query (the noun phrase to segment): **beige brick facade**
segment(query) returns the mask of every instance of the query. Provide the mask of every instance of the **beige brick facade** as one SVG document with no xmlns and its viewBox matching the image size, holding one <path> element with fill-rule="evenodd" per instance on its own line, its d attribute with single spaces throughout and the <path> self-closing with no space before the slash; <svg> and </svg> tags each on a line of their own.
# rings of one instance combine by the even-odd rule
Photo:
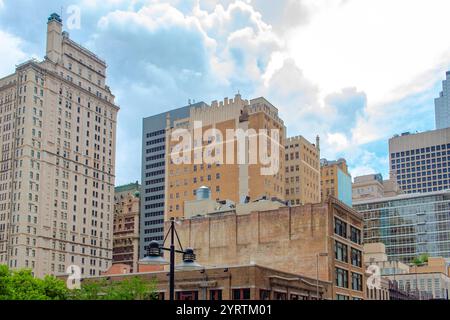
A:
<svg viewBox="0 0 450 320">
<path fill-rule="evenodd" d="M 302 136 L 299 136 L 286 139 L 285 152 L 285 199 L 292 205 L 319 203 L 321 201 L 320 180 L 320 151 L 318 146 L 319 138 L 317 138 L 316 145 L 312 144 Z"/>
<path fill-rule="evenodd" d="M 211 107 L 199 108 L 192 108 L 190 118 L 177 120 L 172 128 L 168 128 L 166 140 L 168 144 L 167 149 L 173 152 L 175 146 L 180 142 L 176 140 L 172 141 L 172 136 L 176 130 L 185 129 L 193 135 L 193 141 L 189 164 L 178 164 L 173 162 L 170 153 L 166 160 L 166 219 L 173 217 L 182 217 L 184 213 L 184 202 L 196 199 L 195 192 L 199 187 L 206 186 L 211 189 L 211 199 L 230 200 L 238 204 L 247 197 L 254 199 L 263 197 L 284 199 L 284 155 L 285 129 L 283 122 L 278 116 L 278 110 L 262 97 L 250 101 L 242 100 L 240 95 L 236 95 L 235 99 L 227 99 L 219 104 L 214 101 Z M 258 159 L 254 165 L 249 161 L 243 164 L 238 163 L 238 143 L 236 137 L 227 140 L 226 130 L 234 130 L 238 129 L 246 131 L 250 129 L 258 133 L 260 129 L 270 130 L 275 129 L 279 131 L 279 140 L 275 142 L 278 155 L 277 172 L 273 175 L 262 175 L 261 169 L 267 166 Z M 219 148 L 214 150 L 213 154 L 219 159 L 214 163 L 206 163 L 201 159 L 213 139 Z M 202 127 L 194 129 L 194 122 L 201 121 Z M 244 147 L 247 154 L 251 148 L 248 143 L 244 143 Z M 207 133 L 209 129 L 216 129 L 216 132 Z M 257 140 L 256 147 L 260 148 Z M 200 131 L 199 137 L 195 134 Z"/>
<path fill-rule="evenodd" d="M 338 170 L 341 170 L 344 174 L 349 174 L 348 167 L 345 159 L 340 159 L 336 161 L 328 161 L 323 158 L 321 165 L 321 197 L 324 201 L 327 197 L 332 196 L 338 198 L 339 192 L 338 174 Z"/>
</svg>

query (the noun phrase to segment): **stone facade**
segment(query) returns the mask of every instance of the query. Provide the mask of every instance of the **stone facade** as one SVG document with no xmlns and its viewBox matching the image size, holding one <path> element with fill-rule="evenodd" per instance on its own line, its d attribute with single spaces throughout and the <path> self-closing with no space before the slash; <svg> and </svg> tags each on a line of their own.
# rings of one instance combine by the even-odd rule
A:
<svg viewBox="0 0 450 320">
<path fill-rule="evenodd" d="M 401 194 L 402 192 L 397 183 L 395 179 L 383 180 L 382 174 L 372 174 L 368 175 L 355 177 L 352 186 L 352 196 L 353 202 L 357 202 L 367 200 L 379 198 L 394 196 Z"/>
<path fill-rule="evenodd" d="M 83 275 L 96 275 L 109 268 L 112 260 L 113 205 L 115 174 L 116 121 L 119 108 L 114 103 L 114 97 L 106 83 L 106 63 L 94 54 L 71 40 L 68 33 L 62 31 L 62 21 L 57 14 L 52 14 L 48 20 L 47 31 L 47 48 L 45 61 L 31 60 L 17 66 L 14 74 L 0 80 L 0 118 L 2 122 L 0 128 L 1 162 L 0 185 L 0 264 L 7 264 L 12 268 L 31 268 L 36 276 L 65 273 L 68 266 L 74 264 L 79 265 Z"/>
<path fill-rule="evenodd" d="M 132 184 L 121 186 L 115 188 L 115 195 L 113 241 L 113 264 L 125 264 L 130 266 L 130 271 L 135 273 L 138 269 L 139 251 L 139 228 L 140 206 L 140 186 L 137 182 Z"/>
</svg>

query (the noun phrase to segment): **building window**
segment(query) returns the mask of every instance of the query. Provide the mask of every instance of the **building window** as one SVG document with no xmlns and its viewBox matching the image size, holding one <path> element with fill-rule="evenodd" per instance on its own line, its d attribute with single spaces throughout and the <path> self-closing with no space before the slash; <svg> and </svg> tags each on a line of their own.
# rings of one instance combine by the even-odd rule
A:
<svg viewBox="0 0 450 320">
<path fill-rule="evenodd" d="M 180 301 L 191 300 L 198 300 L 198 291 L 184 291 L 180 292 L 176 292 L 176 300 L 182 300 Z"/>
<path fill-rule="evenodd" d="M 156 300 L 165 300 L 165 293 L 163 292 L 157 292 L 156 295 Z M 150 300 L 152 300 L 152 295 L 148 295 L 147 299 Z"/>
<path fill-rule="evenodd" d="M 348 288 L 348 271 L 340 268 L 336 268 L 335 273 L 336 273 L 336 277 L 335 282 L 336 280 L 336 286 L 346 288 Z"/>
<path fill-rule="evenodd" d="M 344 262 L 348 262 L 348 246 L 336 241 L 335 244 L 335 258 L 340 261 Z"/>
<path fill-rule="evenodd" d="M 287 300 L 287 294 L 284 292 L 274 292 L 274 300 Z"/>
<path fill-rule="evenodd" d="M 358 267 L 362 267 L 362 252 L 359 250 L 352 248 L 351 251 L 351 259 L 352 265 Z"/>
<path fill-rule="evenodd" d="M 350 240 L 355 243 L 360 244 L 361 244 L 361 231 L 358 229 L 352 226 L 351 227 L 351 231 Z"/>
<path fill-rule="evenodd" d="M 352 290 L 360 291 L 364 291 L 362 289 L 362 275 L 357 273 L 353 273 L 352 271 Z"/>
<path fill-rule="evenodd" d="M 338 294 L 336 296 L 336 300 L 349 300 L 349 296 Z"/>
<path fill-rule="evenodd" d="M 233 289 L 233 300 L 250 300 L 250 290 L 249 288 L 246 288 L 242 289 Z"/>
<path fill-rule="evenodd" d="M 222 290 L 210 290 L 210 300 L 222 300 Z"/>
<path fill-rule="evenodd" d="M 290 294 L 290 300 L 308 300 L 308 297 L 307 296 L 303 296 L 296 294 Z M 316 300 L 315 298 L 311 298 L 311 300 Z"/>
<path fill-rule="evenodd" d="M 269 290 L 260 290 L 260 300 L 270 300 L 270 295 L 271 291 Z"/>
<path fill-rule="evenodd" d="M 348 237 L 347 236 L 347 224 L 341 220 L 337 218 L 335 218 L 335 225 L 334 230 L 335 228 L 335 234 L 336 234 L 344 238 Z"/>
</svg>

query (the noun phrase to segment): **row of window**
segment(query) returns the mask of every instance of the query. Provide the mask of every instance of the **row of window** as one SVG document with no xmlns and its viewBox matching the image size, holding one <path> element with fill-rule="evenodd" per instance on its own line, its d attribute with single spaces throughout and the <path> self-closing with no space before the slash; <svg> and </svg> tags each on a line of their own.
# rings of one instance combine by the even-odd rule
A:
<svg viewBox="0 0 450 320">
<path fill-rule="evenodd" d="M 149 133 L 147 133 L 146 137 L 149 138 L 156 136 L 163 135 L 164 135 L 166 131 L 165 130 L 165 129 L 161 130 L 160 130 Z"/>
<path fill-rule="evenodd" d="M 391 153 L 391 158 L 397 158 L 407 156 L 420 154 L 438 151 L 449 149 L 450 149 L 450 144 L 444 145 L 446 144 L 441 144 L 443 145 L 439 145 L 427 147 L 405 151 L 393 153 Z"/>
<path fill-rule="evenodd" d="M 347 232 L 348 227 L 347 223 L 337 218 L 335 218 L 334 230 L 335 234 L 340 236 L 344 238 L 347 238 L 348 230 Z M 361 244 L 362 242 L 361 234 L 361 230 L 360 230 L 353 226 L 350 226 L 350 235 L 349 239 L 353 242 L 357 244 Z"/>
<path fill-rule="evenodd" d="M 349 272 L 346 270 L 339 268 L 335 268 L 335 285 L 342 288 L 349 288 L 349 277 L 348 279 Z M 351 272 L 351 289 L 357 291 L 363 291 L 363 278 L 362 274 Z"/>
<path fill-rule="evenodd" d="M 340 242 L 336 241 L 335 242 L 335 258 L 340 261 L 343 262 L 348 263 L 348 246 Z M 351 264 L 354 266 L 358 267 L 362 267 L 362 253 L 361 251 L 354 248 L 351 248 Z"/>
<path fill-rule="evenodd" d="M 306 295 L 300 295 L 293 293 L 288 294 L 287 292 L 283 292 L 260 289 L 259 292 L 259 300 L 310 300 L 315 298 L 310 297 Z M 175 293 L 176 300 L 186 301 L 191 300 L 199 300 L 199 293 L 196 289 L 191 291 L 179 291 Z M 232 289 L 232 300 L 251 300 L 251 293 L 250 288 L 240 288 L 238 289 Z M 210 289 L 208 295 L 210 300 L 223 300 L 223 289 Z M 165 292 L 158 292 L 158 300 L 165 300 Z"/>
</svg>

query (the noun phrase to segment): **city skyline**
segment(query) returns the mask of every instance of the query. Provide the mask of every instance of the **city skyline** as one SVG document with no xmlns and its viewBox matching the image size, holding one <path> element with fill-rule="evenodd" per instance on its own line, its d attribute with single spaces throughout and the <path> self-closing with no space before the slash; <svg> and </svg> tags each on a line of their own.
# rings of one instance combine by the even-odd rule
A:
<svg viewBox="0 0 450 320">
<path fill-rule="evenodd" d="M 0 247 L 0 300 L 407 300 L 450 300 L 450 49 L 434 30 L 449 27 L 445 14 L 450 5 L 441 0 L 430 0 L 426 6 L 418 0 L 371 0 L 103 0 L 63 0 L 38 6 L 30 0 L 0 0 Z M 200 307 L 207 316 L 212 308 Z"/>
<path fill-rule="evenodd" d="M 122 111 L 119 117 L 117 155 L 117 185 L 140 179 L 140 168 L 129 164 L 140 161 L 142 118 L 187 105 L 189 99 L 208 103 L 220 97 L 229 97 L 240 91 L 243 96 L 264 96 L 278 106 L 288 128 L 288 136 L 301 135 L 313 142 L 317 134 L 321 136 L 322 157 L 331 159 L 343 157 L 347 159 L 352 176 L 375 172 L 388 176 L 388 138 L 404 131 L 422 131 L 434 129 L 434 100 L 442 89 L 442 81 L 449 66 L 448 48 L 432 30 L 445 28 L 447 22 L 439 17 L 447 10 L 435 10 L 448 5 L 444 0 L 425 4 L 408 0 L 409 16 L 401 16 L 402 0 L 388 6 L 389 12 L 383 11 L 387 4 L 383 1 L 363 5 L 360 1 L 317 1 L 288 1 L 279 9 L 261 1 L 225 1 L 216 5 L 216 1 L 165 1 L 108 1 L 100 7 L 96 1 L 61 1 L 59 6 L 31 2 L 2 0 L 0 4 L 0 38 L 8 50 L 0 50 L 4 58 L 0 65 L 0 78 L 13 72 L 13 66 L 34 57 L 42 59 L 44 29 L 41 22 L 52 12 L 62 12 L 63 20 L 71 18 L 71 5 L 80 6 L 81 29 L 68 29 L 69 33 L 81 43 L 107 60 L 110 65 L 108 77 Z M 432 11 L 436 16 L 418 32 L 415 19 Z M 370 11 L 384 14 L 381 22 L 371 19 Z M 391 48 L 385 52 L 377 47 L 382 45 Z M 358 31 L 352 29 L 356 22 L 359 26 Z M 394 42 L 401 34 L 403 41 Z M 24 12 L 19 17 L 12 12 Z M 397 28 L 389 33 L 389 26 Z M 399 21 L 403 27 L 393 25 Z"/>
</svg>

